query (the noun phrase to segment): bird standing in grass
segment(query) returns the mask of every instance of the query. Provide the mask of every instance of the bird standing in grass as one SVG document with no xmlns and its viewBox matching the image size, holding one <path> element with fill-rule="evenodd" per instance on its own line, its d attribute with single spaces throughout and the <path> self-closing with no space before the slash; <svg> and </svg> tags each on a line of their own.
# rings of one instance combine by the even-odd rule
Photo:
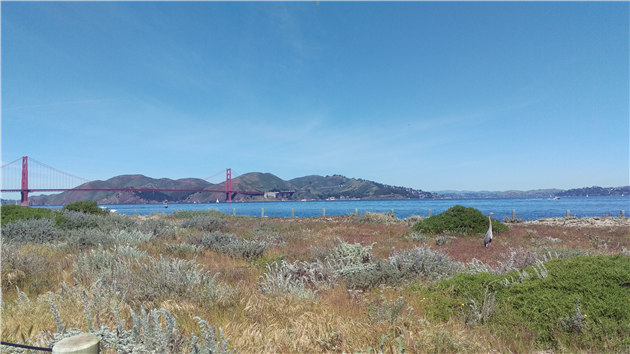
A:
<svg viewBox="0 0 630 354">
<path fill-rule="evenodd" d="M 489 213 L 489 228 L 484 238 L 484 247 L 485 245 L 486 249 L 492 240 L 493 236 L 492 230 L 491 215 L 494 215 L 494 213 Z"/>
</svg>

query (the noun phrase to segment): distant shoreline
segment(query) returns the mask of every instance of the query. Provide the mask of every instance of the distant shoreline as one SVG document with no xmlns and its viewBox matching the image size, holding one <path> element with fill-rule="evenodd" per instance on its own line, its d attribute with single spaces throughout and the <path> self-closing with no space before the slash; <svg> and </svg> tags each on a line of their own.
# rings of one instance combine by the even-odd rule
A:
<svg viewBox="0 0 630 354">
<path fill-rule="evenodd" d="M 223 205 L 226 204 L 263 203 L 292 202 L 346 202 L 369 201 L 406 201 L 429 200 L 491 200 L 504 199 L 527 200 L 546 200 L 550 197 L 469 197 L 465 198 L 445 197 L 443 198 L 374 198 L 352 199 L 337 199 L 333 200 L 317 199 L 313 199 L 304 201 L 296 200 L 267 199 L 259 200 L 238 200 L 230 202 L 224 202 L 214 203 L 212 202 L 198 203 L 167 201 L 168 205 L 185 205 L 206 204 L 210 205 L 219 204 Z M 601 195 L 599 196 L 569 196 L 559 198 L 561 199 L 586 198 L 619 198 L 621 197 L 630 198 L 630 195 Z M 152 202 L 142 203 L 99 203 L 99 205 L 160 205 L 164 204 L 163 202 L 153 201 Z M 19 204 L 19 200 L 2 199 L 2 205 L 10 205 Z M 64 205 L 30 205 L 28 206 L 47 207 L 61 207 Z"/>
</svg>

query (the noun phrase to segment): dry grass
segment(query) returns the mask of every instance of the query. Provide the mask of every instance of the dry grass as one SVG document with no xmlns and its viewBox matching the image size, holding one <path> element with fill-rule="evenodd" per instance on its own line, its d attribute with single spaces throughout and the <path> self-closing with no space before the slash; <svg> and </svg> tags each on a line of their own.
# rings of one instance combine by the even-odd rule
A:
<svg viewBox="0 0 630 354">
<path fill-rule="evenodd" d="M 227 230 L 241 238 L 252 239 L 260 232 L 278 232 L 285 244 L 269 246 L 262 259 L 251 261 L 222 254 L 206 249 L 199 254 L 182 254 L 180 258 L 194 260 L 206 270 L 219 274 L 218 282 L 239 290 L 231 296 L 210 302 L 194 297 L 184 300 L 163 299 L 159 306 L 169 311 L 177 320 L 179 327 L 187 333 L 199 333 L 199 325 L 192 317 L 198 316 L 223 329 L 231 347 L 242 353 L 281 353 L 366 352 L 367 348 L 381 349 L 389 353 L 400 353 L 403 346 L 407 353 L 468 353 L 491 352 L 521 353 L 530 352 L 536 348 L 535 337 L 526 331 L 502 336 L 492 335 L 492 325 L 468 328 L 461 319 L 454 318 L 444 323 L 429 323 L 426 319 L 432 301 L 423 297 L 423 290 L 411 293 L 403 286 L 396 288 L 381 287 L 365 292 L 348 291 L 342 283 L 332 289 L 320 292 L 318 301 L 306 300 L 290 294 L 261 294 L 256 283 L 265 270 L 264 262 L 283 259 L 289 262 L 319 258 L 336 245 L 337 239 L 366 246 L 376 243 L 371 251 L 376 259 L 392 256 L 392 249 L 403 250 L 419 244 L 404 237 L 410 227 L 403 224 L 365 223 L 355 216 L 318 218 L 265 218 L 227 217 Z M 577 249 L 607 254 L 620 253 L 622 248 L 630 248 L 630 232 L 627 227 L 594 228 L 588 227 L 575 228 L 556 226 L 514 224 L 509 231 L 496 236 L 488 249 L 484 248 L 482 237 L 454 237 L 447 246 L 426 243 L 434 249 L 446 249 L 450 258 L 467 263 L 474 258 L 493 266 L 507 259 L 512 249 L 537 250 L 544 246 Z M 18 305 L 18 295 L 10 274 L 3 274 L 1 338 L 10 342 L 37 342 L 37 334 L 44 331 L 55 332 L 56 326 L 48 306 L 46 292 L 58 293 L 62 281 L 73 285 L 72 267 L 73 251 L 51 250 L 39 245 L 28 245 L 19 252 L 28 252 L 46 260 L 47 269 L 39 277 L 34 274 L 29 282 L 46 277 L 46 284 L 36 287 L 23 283 L 21 289 L 30 298 L 30 305 Z M 152 257 L 169 256 L 166 244 L 191 243 L 203 233 L 193 229 L 180 229 L 174 234 L 138 246 Z M 406 298 L 408 308 L 392 323 L 385 321 L 375 322 L 370 318 L 369 309 L 373 301 L 379 302 L 382 295 L 390 301 L 402 296 Z M 68 326 L 86 330 L 87 326 L 80 299 L 68 299 L 57 304 L 60 314 Z M 121 316 L 130 325 L 130 305 L 135 311 L 141 303 L 121 303 Z M 101 311 L 98 320 L 114 328 L 115 322 L 112 313 Z M 417 279 L 415 284 L 429 284 L 429 280 Z M 29 260 L 33 267 L 43 267 L 34 260 Z M 2 270 L 8 269 L 3 258 Z"/>
</svg>

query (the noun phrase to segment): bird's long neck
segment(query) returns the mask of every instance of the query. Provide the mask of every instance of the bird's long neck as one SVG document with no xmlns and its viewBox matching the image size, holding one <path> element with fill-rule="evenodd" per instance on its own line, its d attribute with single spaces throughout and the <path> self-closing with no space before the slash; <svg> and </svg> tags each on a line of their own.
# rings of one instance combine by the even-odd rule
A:
<svg viewBox="0 0 630 354">
<path fill-rule="evenodd" d="M 491 218 L 489 215 L 489 221 L 490 229 L 492 225 L 491 224 Z"/>
</svg>

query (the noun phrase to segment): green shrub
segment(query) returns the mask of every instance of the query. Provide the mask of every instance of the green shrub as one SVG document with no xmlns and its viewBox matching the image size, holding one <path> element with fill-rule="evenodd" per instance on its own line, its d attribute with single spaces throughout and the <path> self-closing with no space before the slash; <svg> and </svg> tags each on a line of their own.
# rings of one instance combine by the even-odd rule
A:
<svg viewBox="0 0 630 354">
<path fill-rule="evenodd" d="M 478 209 L 456 205 L 442 213 L 422 220 L 415 224 L 411 229 L 413 231 L 428 234 L 434 234 L 448 231 L 454 233 L 466 235 L 483 234 L 488 230 L 488 217 L 482 214 Z M 492 229 L 494 233 L 500 233 L 509 229 L 506 225 L 497 220 L 492 217 Z"/>
<path fill-rule="evenodd" d="M 65 210 L 77 212 L 83 212 L 91 214 L 108 214 L 109 212 L 108 210 L 104 210 L 98 207 L 97 203 L 92 201 L 79 201 L 77 202 L 71 203 L 63 207 L 62 210 Z"/>
<path fill-rule="evenodd" d="M 449 280 L 445 280 L 429 290 L 435 304 L 428 313 L 431 318 L 444 320 L 463 312 L 468 318 L 472 314 L 465 312 L 474 305 L 484 301 L 484 295 L 496 292 L 496 313 L 486 321 L 490 329 L 498 333 L 518 333 L 523 326 L 536 335 L 537 342 L 543 347 L 558 347 L 562 343 L 570 343 L 580 349 L 597 348 L 605 348 L 611 352 L 626 349 L 630 342 L 630 300 L 627 284 L 630 284 L 630 259 L 619 255 L 613 256 L 589 256 L 564 259 L 554 259 L 544 264 L 548 274 L 527 277 L 518 282 L 505 282 L 506 278 L 513 279 L 521 277 L 516 270 L 504 275 L 493 275 L 488 273 L 470 274 L 461 273 Z M 530 275 L 536 273 L 535 266 L 525 269 Z M 580 313 L 584 318 L 576 318 Z"/>
<path fill-rule="evenodd" d="M 1 221 L 2 226 L 11 221 L 24 220 L 33 218 L 35 219 L 46 218 L 50 218 L 53 212 L 51 209 L 41 208 L 32 208 L 27 206 L 11 205 L 7 205 L 0 207 Z"/>
</svg>

